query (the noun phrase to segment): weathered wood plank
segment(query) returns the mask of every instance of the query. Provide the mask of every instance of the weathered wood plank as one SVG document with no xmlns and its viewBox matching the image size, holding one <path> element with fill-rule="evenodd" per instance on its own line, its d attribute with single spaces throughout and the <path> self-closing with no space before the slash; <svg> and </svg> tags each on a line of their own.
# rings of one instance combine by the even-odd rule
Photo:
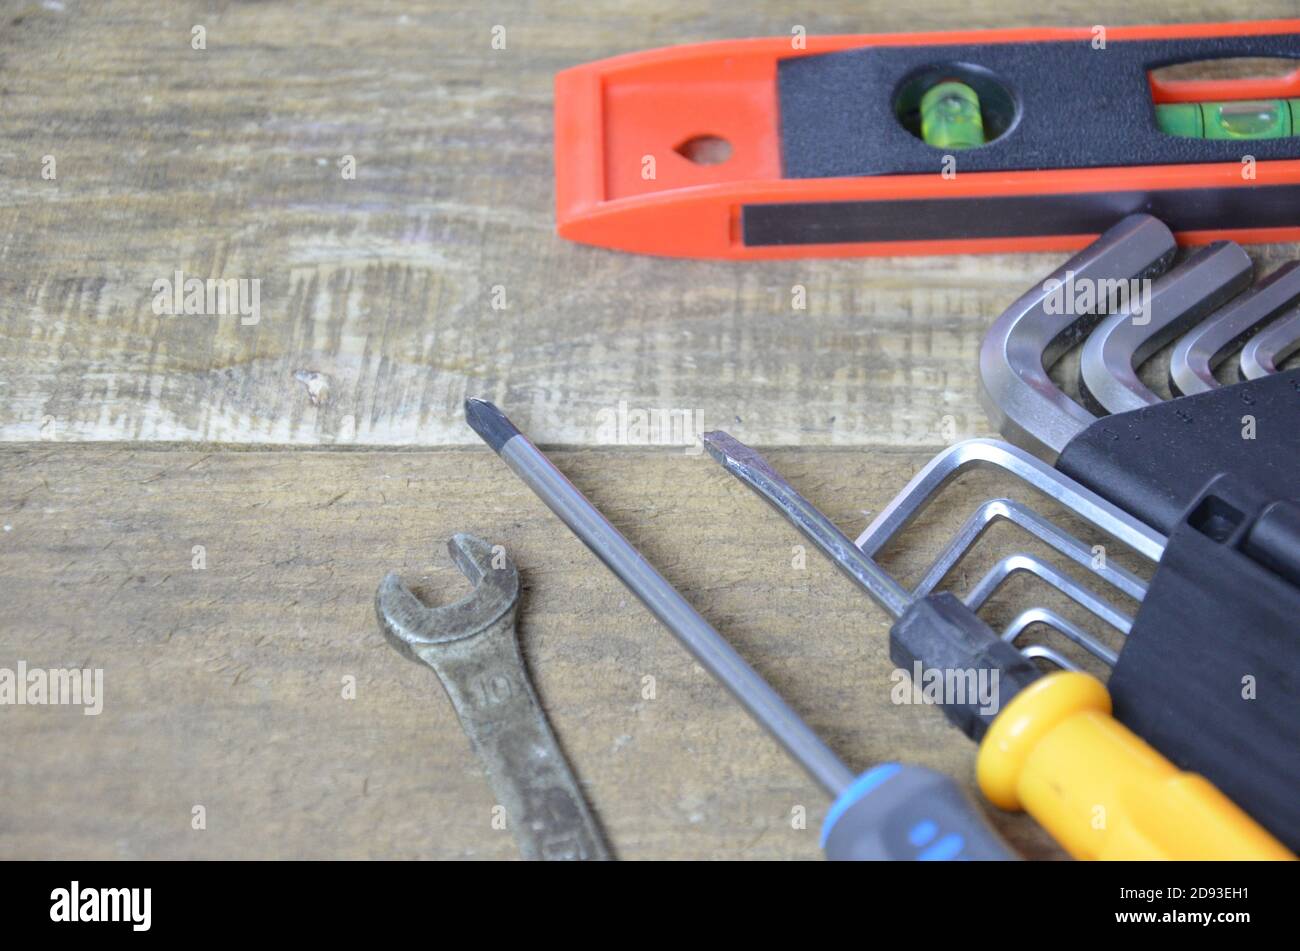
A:
<svg viewBox="0 0 1300 951">
<path fill-rule="evenodd" d="M 116 0 L 99 3 L 20 4 L 0 32 L 4 103 L 0 113 L 0 440 L 163 440 L 318 445 L 459 445 L 473 442 L 458 413 L 466 392 L 498 399 L 542 440 L 582 446 L 607 442 L 600 421 L 619 407 L 690 410 L 759 444 L 935 444 L 944 416 L 965 436 L 985 431 L 972 384 L 975 350 L 989 319 L 1061 258 L 1053 255 L 738 264 L 658 260 L 571 246 L 552 235 L 551 76 L 563 66 L 646 47 L 737 36 L 790 33 L 792 13 L 784 1 L 732 7 L 665 0 L 653 3 L 505 4 L 484 11 L 453 2 L 391 4 L 371 0 L 221 5 Z M 1145 9 L 1124 0 L 870 5 L 834 0 L 802 22 L 813 32 L 896 31 L 1004 25 L 1233 19 L 1242 9 L 1228 0 L 1171 1 Z M 259 319 L 156 316 L 153 285 L 179 271 L 190 277 L 259 280 Z M 1249 12 L 1258 17 L 1294 15 L 1293 0 L 1260 0 Z M 790 307 L 795 284 L 807 288 L 807 311 Z M 506 49 L 491 49 L 492 26 L 506 27 Z M 492 288 L 503 287 L 509 310 L 492 310 Z M 190 48 L 195 25 L 206 28 L 206 50 Z M 356 179 L 343 179 L 342 157 L 356 158 Z M 44 156 L 54 156 L 56 179 L 42 178 Z M 1273 247 L 1270 261 L 1296 252 Z"/>
<path fill-rule="evenodd" d="M 99 717 L 51 706 L 0 706 L 8 766 L 0 772 L 0 854 L 7 857 L 514 856 L 509 836 L 490 828 L 491 793 L 434 676 L 387 647 L 373 620 L 372 593 L 384 571 L 397 568 L 434 602 L 458 596 L 465 586 L 442 549 L 451 532 L 467 529 L 508 547 L 525 581 L 520 636 L 545 708 L 618 852 L 623 857 L 814 857 L 823 799 L 808 780 L 496 458 L 485 451 L 391 452 L 201 452 L 75 447 L 0 451 L 0 666 L 103 668 L 105 701 Z M 886 618 L 812 551 L 798 567 L 800 537 L 710 461 L 673 452 L 557 452 L 558 463 L 855 768 L 899 758 L 943 769 L 970 783 L 974 749 L 933 709 L 892 703 Z M 851 532 L 896 491 L 928 453 L 777 450 L 771 456 L 798 486 Z M 1011 488 L 979 474 L 953 487 L 885 563 L 913 582 L 944 538 L 980 499 Z M 996 554 L 1030 545 L 1003 526 L 954 577 L 954 588 L 967 590 Z M 1029 581 L 1015 581 L 985 612 L 996 625 L 1035 597 L 1088 624 Z M 1058 854 L 1026 818 L 999 814 L 997 823 L 1030 855 Z M 206 807 L 207 831 L 190 829 L 194 805 Z M 807 809 L 809 829 L 790 827 L 795 806 Z M 341 697 L 345 676 L 356 677 L 356 700 Z M 194 569 L 195 546 L 203 547 L 206 568 Z M 655 680 L 654 699 L 643 697 L 647 676 Z"/>
</svg>

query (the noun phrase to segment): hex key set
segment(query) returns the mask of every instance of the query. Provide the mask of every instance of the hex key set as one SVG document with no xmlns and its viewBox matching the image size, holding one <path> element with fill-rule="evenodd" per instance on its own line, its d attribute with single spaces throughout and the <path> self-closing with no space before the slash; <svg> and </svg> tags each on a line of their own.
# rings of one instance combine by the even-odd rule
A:
<svg viewBox="0 0 1300 951">
<path fill-rule="evenodd" d="M 981 396 L 990 419 L 1013 444 L 976 439 L 948 449 L 930 462 L 856 540 L 863 552 L 876 554 L 931 501 L 944 484 L 972 465 L 993 467 L 1034 489 L 1157 566 L 1149 585 L 1112 563 L 1095 564 L 1091 549 L 1027 508 L 1000 498 L 982 505 L 923 578 L 921 590 L 936 588 L 992 518 L 1007 518 L 1141 605 L 1131 619 L 1027 553 L 1005 557 L 965 598 L 976 609 L 1014 571 L 1031 571 L 1121 637 L 1120 650 L 1043 607 L 1023 611 L 1002 633 L 1012 643 L 1034 622 L 1056 630 L 1113 669 L 1108 683 L 1116 716 L 1178 765 L 1206 776 L 1293 849 L 1300 841 L 1300 545 L 1300 372 L 1276 372 L 1276 356 L 1300 347 L 1300 262 L 1286 262 L 1250 289 L 1251 259 L 1230 241 L 1211 244 L 1170 270 L 1175 240 L 1161 222 L 1147 215 L 1124 219 L 1009 308 L 992 326 L 980 351 Z M 1090 311 L 1062 313 L 1047 302 L 1066 279 L 1101 284 L 1150 280 L 1146 300 L 1108 313 L 1100 294 Z M 1170 400 L 1162 400 L 1136 376 L 1142 362 L 1171 342 Z M 1050 367 L 1074 346 L 1080 347 L 1080 399 L 1074 400 L 1048 377 Z M 1222 386 L 1212 372 L 1242 344 L 1241 383 Z M 1034 645 L 1023 651 L 1068 668 L 1076 666 L 1049 646 Z M 1252 345 L 1266 355 L 1247 360 Z"/>
</svg>

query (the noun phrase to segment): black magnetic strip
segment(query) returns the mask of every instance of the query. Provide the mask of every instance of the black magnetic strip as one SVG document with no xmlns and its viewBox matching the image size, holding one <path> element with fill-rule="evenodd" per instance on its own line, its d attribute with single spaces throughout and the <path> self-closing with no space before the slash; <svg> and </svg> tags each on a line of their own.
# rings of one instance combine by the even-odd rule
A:
<svg viewBox="0 0 1300 951">
<path fill-rule="evenodd" d="M 1021 237 L 1101 233 L 1122 216 L 1145 212 L 1164 220 L 1174 232 L 1300 226 L 1300 185 L 1254 185 L 1234 187 L 967 198 L 750 204 L 742 206 L 742 239 L 745 246 L 761 246 Z"/>
</svg>

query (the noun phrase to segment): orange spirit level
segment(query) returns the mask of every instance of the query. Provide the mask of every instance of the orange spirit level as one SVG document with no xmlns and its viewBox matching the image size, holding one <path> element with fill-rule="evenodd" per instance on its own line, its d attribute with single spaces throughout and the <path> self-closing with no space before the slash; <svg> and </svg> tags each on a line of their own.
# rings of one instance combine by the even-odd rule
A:
<svg viewBox="0 0 1300 951">
<path fill-rule="evenodd" d="M 794 257 L 1079 249 L 1121 216 L 1142 210 L 1166 220 L 1182 242 L 1300 240 L 1300 19 L 1242 23 L 1072 29 L 1034 29 L 738 40 L 657 49 L 585 64 L 559 73 L 555 82 L 557 231 L 570 240 L 626 251 L 684 257 L 747 259 Z M 1280 78 L 1206 81 L 1159 81 L 1151 72 L 1172 64 L 1234 58 L 1295 59 L 1297 68 Z"/>
</svg>

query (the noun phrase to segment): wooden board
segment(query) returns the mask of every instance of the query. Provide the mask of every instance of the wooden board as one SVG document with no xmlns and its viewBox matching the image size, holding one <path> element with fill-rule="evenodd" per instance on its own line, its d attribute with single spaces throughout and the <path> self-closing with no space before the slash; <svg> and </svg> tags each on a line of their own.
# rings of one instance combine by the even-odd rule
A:
<svg viewBox="0 0 1300 951">
<path fill-rule="evenodd" d="M 316 445 L 472 445 L 458 409 L 467 392 L 507 404 L 540 440 L 577 445 L 609 444 L 600 422 L 619 407 L 690 411 L 763 445 L 936 444 L 942 427 L 970 436 L 985 430 L 971 380 L 978 341 L 992 317 L 1063 258 L 1049 255 L 734 264 L 650 259 L 567 244 L 552 235 L 551 78 L 558 68 L 652 46 L 761 34 L 923 30 L 986 26 L 1234 19 L 1243 11 L 1228 0 L 1137 4 L 1114 0 L 903 5 L 839 0 L 798 15 L 783 1 L 739 6 L 679 2 L 550 4 L 381 3 L 376 0 L 222 5 L 117 0 L 97 3 L 22 4 L 0 32 L 4 93 L 0 138 L 6 226 L 0 251 L 0 440 L 154 440 Z M 245 326 L 239 316 L 155 316 L 154 287 L 179 272 L 185 277 L 259 280 L 259 322 Z M 1251 17 L 1294 15 L 1294 0 L 1260 0 Z M 205 27 L 206 50 L 191 49 L 195 26 Z M 54 157 L 55 180 L 41 177 L 46 155 Z M 792 307 L 796 286 L 806 291 L 806 310 Z M 496 26 L 505 28 L 505 49 L 491 47 Z M 355 158 L 355 179 L 343 178 L 345 156 Z M 499 287 L 509 309 L 492 308 Z"/>
<path fill-rule="evenodd" d="M 636 432 L 638 413 L 688 412 L 692 431 L 721 427 L 773 453 L 792 481 L 854 533 L 940 444 L 988 431 L 975 397 L 974 356 L 988 321 L 1063 255 L 724 264 L 639 258 L 566 244 L 552 235 L 551 76 L 568 65 L 653 46 L 744 36 L 1005 26 L 1219 20 L 1242 15 L 1229 0 L 936 2 L 913 6 L 832 0 L 796 15 L 788 3 L 617 2 L 474 5 L 367 0 L 242 4 L 22 0 L 0 18 L 0 471 L 0 667 L 95 667 L 105 671 L 105 708 L 97 718 L 60 707 L 0 707 L 9 766 L 0 772 L 0 857 L 513 857 L 510 835 L 490 828 L 491 793 L 432 674 L 400 659 L 378 636 L 370 601 L 382 572 L 397 567 L 436 601 L 464 590 L 440 546 L 461 529 L 507 545 L 524 573 L 521 637 L 543 701 L 620 858 L 814 858 L 823 799 L 816 789 L 462 425 L 465 394 L 495 398 L 541 443 L 593 448 L 556 454 L 561 465 L 856 769 L 891 757 L 936 767 L 970 782 L 973 750 L 933 709 L 891 703 L 884 616 L 810 551 L 762 505 L 703 460 Z M 154 314 L 155 281 L 184 277 L 259 280 L 259 320 Z M 983 476 L 964 482 L 885 563 L 911 582 L 975 503 L 1009 488 Z M 1036 547 L 1002 526 L 951 582 L 966 591 L 999 553 Z M 988 607 L 990 622 L 1005 623 L 1028 596 L 1084 621 L 1029 581 L 1014 579 Z M 997 815 L 994 820 L 1028 856 L 1061 855 L 1025 817 Z M 1251 16 L 1294 16 L 1293 0 L 1261 0 Z M 1251 249 L 1264 266 L 1296 254 L 1293 246 Z"/>
<path fill-rule="evenodd" d="M 824 798 L 812 783 L 497 459 L 484 452 L 207 452 L 69 447 L 0 453 L 1 667 L 103 669 L 103 713 L 90 717 L 71 707 L 11 706 L 0 710 L 11 768 L 0 771 L 0 854 L 9 857 L 512 857 L 511 838 L 489 826 L 493 797 L 435 676 L 393 652 L 378 633 L 371 600 L 384 572 L 396 568 L 432 603 L 455 599 L 467 588 L 442 547 L 453 531 L 470 531 L 507 547 L 523 574 L 520 637 L 544 705 L 621 857 L 815 857 Z M 893 703 L 886 616 L 811 550 L 801 559 L 800 537 L 706 457 L 649 452 L 557 452 L 557 462 L 854 768 L 901 757 L 972 780 L 973 748 L 934 708 Z M 811 499 L 854 533 L 928 453 L 777 450 L 771 457 Z M 981 498 L 1010 488 L 979 475 L 956 486 L 885 561 L 900 577 L 914 581 L 941 541 Z M 1032 855 L 1055 855 L 1055 848 L 1028 819 L 999 813 L 996 823 Z M 1025 540 L 997 527 L 980 557 L 958 569 L 953 586 L 968 589 L 1000 549 Z M 995 625 L 1008 619 L 1018 598 L 1044 591 L 1013 581 L 985 613 Z M 206 809 L 206 831 L 190 828 L 195 804 Z M 796 807 L 806 810 L 807 829 L 791 827 Z M 356 699 L 344 699 L 344 677 L 355 677 Z"/>
</svg>

